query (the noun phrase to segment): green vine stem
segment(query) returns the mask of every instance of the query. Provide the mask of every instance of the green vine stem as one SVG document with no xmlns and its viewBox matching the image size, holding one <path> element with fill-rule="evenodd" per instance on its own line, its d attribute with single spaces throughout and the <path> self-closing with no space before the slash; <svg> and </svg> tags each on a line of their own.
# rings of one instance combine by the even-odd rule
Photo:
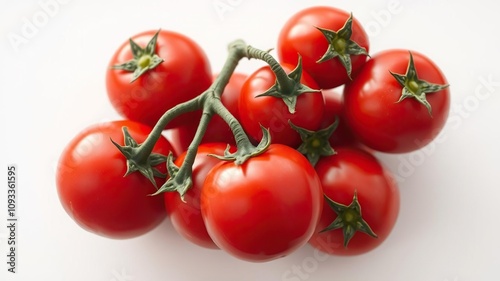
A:
<svg viewBox="0 0 500 281">
<path fill-rule="evenodd" d="M 165 192 L 177 191 L 182 199 L 192 183 L 191 179 L 192 169 L 198 147 L 210 121 L 214 114 L 221 116 L 230 127 L 235 138 L 237 149 L 233 154 L 227 149 L 223 155 L 217 155 L 218 158 L 229 161 L 233 161 L 237 164 L 241 164 L 251 157 L 263 153 L 270 144 L 270 135 L 268 129 L 263 129 L 263 138 L 257 146 L 253 145 L 238 121 L 224 106 L 221 101 L 221 96 L 239 62 L 243 58 L 255 58 L 263 60 L 271 64 L 278 77 L 284 78 L 285 88 L 295 86 L 287 82 L 288 77 L 277 61 L 266 52 L 248 46 L 241 40 L 236 40 L 228 46 L 228 56 L 222 69 L 216 79 L 207 90 L 195 98 L 180 104 L 165 112 L 155 125 L 151 132 L 143 143 L 132 148 L 121 146 L 120 151 L 127 151 L 127 161 L 139 165 L 144 165 L 143 170 L 151 177 L 151 157 L 153 148 L 168 123 L 180 115 L 191 111 L 202 110 L 202 115 L 194 137 L 187 150 L 185 159 L 181 167 L 176 167 L 172 160 L 172 156 L 164 157 L 163 161 L 167 163 L 167 169 L 170 175 L 167 181 L 152 195 L 156 195 Z"/>
<path fill-rule="evenodd" d="M 291 113 L 295 113 L 295 106 L 298 95 L 307 92 L 320 92 L 303 85 L 300 81 L 302 74 L 301 60 L 299 55 L 299 65 L 288 75 L 276 59 L 266 51 L 249 46 L 243 40 L 237 40 L 228 45 L 228 55 L 224 65 L 216 79 L 208 89 L 195 98 L 177 105 L 163 114 L 146 139 L 141 145 L 127 146 L 117 146 L 127 158 L 127 164 L 149 178 L 154 184 L 153 175 L 159 174 L 151 165 L 166 162 L 170 177 L 153 195 L 165 192 L 177 191 L 182 199 L 192 183 L 191 179 L 192 169 L 198 147 L 211 119 L 214 114 L 219 115 L 229 126 L 235 138 L 237 150 L 232 154 L 227 148 L 223 155 L 214 155 L 215 157 L 228 161 L 233 161 L 239 166 L 251 157 L 263 153 L 271 143 L 269 131 L 263 127 L 263 137 L 257 146 L 253 145 L 239 122 L 225 107 L 221 101 L 221 96 L 237 66 L 242 58 L 257 59 L 266 62 L 275 74 L 276 78 L 275 85 L 260 96 L 273 96 L 281 98 L 287 105 Z M 172 155 L 161 157 L 152 153 L 154 147 L 168 123 L 180 115 L 194 110 L 202 110 L 202 115 L 194 137 L 187 150 L 185 159 L 181 167 L 176 167 L 172 159 Z"/>
<path fill-rule="evenodd" d="M 320 90 L 312 89 L 301 83 L 302 73 L 302 60 L 299 54 L 298 64 L 294 70 L 287 74 L 277 60 L 267 52 L 260 50 L 250 46 L 248 46 L 248 58 L 255 58 L 266 62 L 274 73 L 276 78 L 275 84 L 265 92 L 256 97 L 266 96 L 270 96 L 282 99 L 287 106 L 290 113 L 294 115 L 298 96 L 304 93 L 311 92 L 320 92 Z"/>
<path fill-rule="evenodd" d="M 166 162 L 170 177 L 153 195 L 165 192 L 177 191 L 182 199 L 192 184 L 191 180 L 192 168 L 198 147 L 211 119 L 214 114 L 219 115 L 229 126 L 235 138 L 237 150 L 232 154 L 227 148 L 223 155 L 214 155 L 215 157 L 228 161 L 233 161 L 239 166 L 251 157 L 263 153 L 271 143 L 269 130 L 262 128 L 263 136 L 260 143 L 256 146 L 253 145 L 239 122 L 225 107 L 221 101 L 221 96 L 224 90 L 241 59 L 245 58 L 261 60 L 267 63 L 276 76 L 276 84 L 260 96 L 268 95 L 282 98 L 287 105 L 291 113 L 295 113 L 295 108 L 297 96 L 306 92 L 319 92 L 300 83 L 302 72 L 301 60 L 299 55 L 299 65 L 288 75 L 276 59 L 266 51 L 249 46 L 243 40 L 236 40 L 228 45 L 228 56 L 219 74 L 210 87 L 196 98 L 177 105 L 163 114 L 143 143 L 134 147 L 124 146 L 117 146 L 127 158 L 127 163 L 146 176 L 154 183 L 153 176 L 159 174 L 151 165 Z M 197 110 L 202 110 L 202 116 L 194 137 L 187 150 L 185 159 L 181 167 L 176 167 L 172 159 L 172 155 L 160 157 L 152 152 L 155 145 L 168 123 L 182 114 Z"/>
<path fill-rule="evenodd" d="M 271 142 L 269 131 L 263 127 L 263 137 L 257 146 L 253 145 L 239 122 L 225 107 L 221 101 L 221 96 L 224 90 L 241 59 L 245 58 L 261 60 L 267 63 L 276 76 L 276 84 L 260 96 L 268 95 L 282 98 L 287 105 L 291 113 L 295 113 L 295 108 L 297 96 L 306 92 L 320 92 L 303 85 L 300 81 L 302 74 L 301 60 L 299 55 L 299 65 L 288 75 L 276 59 L 266 51 L 249 46 L 243 40 L 236 40 L 228 45 L 228 56 L 219 74 L 210 87 L 196 98 L 177 105 L 163 114 L 146 139 L 142 144 L 131 147 L 126 144 L 122 146 L 117 146 L 127 158 L 127 164 L 147 177 L 154 183 L 153 175 L 158 175 L 152 164 L 166 163 L 170 178 L 152 195 L 168 192 L 177 191 L 183 200 L 185 194 L 192 184 L 191 178 L 192 168 L 198 147 L 210 121 L 213 115 L 217 114 L 228 124 L 235 138 L 237 150 L 232 154 L 228 147 L 223 155 L 212 155 L 222 160 L 233 161 L 239 166 L 251 157 L 261 154 L 268 148 Z M 196 110 L 202 110 L 202 115 L 194 137 L 187 150 L 185 159 L 180 168 L 175 166 L 172 155 L 160 157 L 152 152 L 155 145 L 168 123 L 182 114 Z"/>
<path fill-rule="evenodd" d="M 200 95 L 196 98 L 188 101 L 177 105 L 171 109 L 166 112 L 159 120 L 155 125 L 150 133 L 146 139 L 137 150 L 137 154 L 136 155 L 137 159 L 143 159 L 147 158 L 152 151 L 154 146 L 158 140 L 162 135 L 163 131 L 170 121 L 182 114 L 200 109 L 199 100 L 201 97 Z"/>
<path fill-rule="evenodd" d="M 147 158 L 152 151 L 154 146 L 160 137 L 167 124 L 180 115 L 188 112 L 203 109 L 203 115 L 208 115 L 210 118 L 214 113 L 215 104 L 220 103 L 220 97 L 231 76 L 240 60 L 246 56 L 246 45 L 243 41 L 239 40 L 229 45 L 229 52 L 227 60 L 220 73 L 209 89 L 208 89 L 196 98 L 177 105 L 166 112 L 164 114 L 155 125 L 152 131 L 138 150 L 137 157 L 143 159 Z M 239 124 L 234 122 L 228 123 L 232 130 L 238 132 L 238 135 L 244 134 L 243 130 Z M 191 148 L 198 142 L 196 135 L 189 147 Z M 231 119 L 237 120 L 232 115 L 224 120 Z M 197 132 L 200 130 L 200 126 L 204 126 L 209 125 L 200 123 Z M 190 162 L 187 157 L 185 162 Z M 244 138 L 240 137 L 241 141 L 244 141 Z M 233 128 L 238 126 L 241 128 Z"/>
<path fill-rule="evenodd" d="M 294 89 L 294 83 L 290 79 L 287 74 L 276 59 L 268 52 L 270 51 L 264 51 L 250 46 L 247 47 L 248 58 L 250 59 L 252 58 L 261 60 L 267 63 L 276 76 L 277 82 L 279 85 L 282 93 L 285 94 L 292 92 Z"/>
<path fill-rule="evenodd" d="M 253 145 L 239 122 L 225 107 L 221 101 L 221 96 L 224 90 L 241 59 L 245 58 L 261 60 L 267 63 L 276 76 L 276 84 L 259 96 L 274 96 L 283 99 L 290 112 L 294 114 L 297 97 L 301 94 L 308 92 L 321 92 L 303 85 L 300 81 L 302 73 L 301 59 L 299 55 L 299 63 L 291 73 L 287 74 L 276 59 L 266 51 L 261 50 L 248 45 L 243 40 L 236 40 L 228 45 L 228 56 L 219 74 L 210 87 L 196 98 L 177 105 L 163 114 L 143 143 L 134 147 L 124 146 L 117 146 L 127 158 L 127 164 L 147 177 L 154 183 L 153 175 L 158 175 L 158 171 L 153 168 L 151 164 L 166 163 L 170 178 L 152 195 L 166 192 L 177 191 L 182 199 L 192 184 L 191 180 L 192 168 L 198 147 L 210 121 L 213 115 L 217 114 L 228 124 L 235 138 L 237 150 L 232 154 L 227 148 L 223 155 L 212 155 L 223 160 L 236 162 L 235 164 L 240 165 L 250 158 L 264 152 L 271 143 L 269 130 L 262 127 L 263 137 L 257 146 Z M 202 116 L 194 137 L 187 150 L 185 159 L 180 168 L 175 166 L 172 155 L 160 157 L 152 152 L 155 145 L 168 123 L 180 115 L 194 110 L 202 110 Z"/>
</svg>

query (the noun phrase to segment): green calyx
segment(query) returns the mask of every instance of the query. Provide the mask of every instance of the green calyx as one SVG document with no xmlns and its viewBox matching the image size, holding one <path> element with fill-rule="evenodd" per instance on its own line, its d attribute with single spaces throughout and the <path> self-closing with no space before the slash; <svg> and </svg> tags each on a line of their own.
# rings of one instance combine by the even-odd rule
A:
<svg viewBox="0 0 500 281">
<path fill-rule="evenodd" d="M 448 84 L 444 85 L 435 84 L 419 79 L 417 73 L 416 69 L 414 65 L 413 57 L 411 52 L 409 52 L 410 56 L 409 63 L 407 69 L 406 74 L 403 75 L 390 72 L 391 74 L 398 82 L 403 88 L 402 91 L 401 96 L 397 102 L 398 103 L 407 98 L 415 98 L 419 102 L 426 107 L 430 116 L 432 116 L 432 109 L 430 103 L 427 101 L 426 96 L 427 93 L 432 93 L 437 92 L 446 88 L 449 86 Z"/>
<path fill-rule="evenodd" d="M 358 201 L 357 197 L 357 193 L 355 190 L 351 203 L 347 206 L 336 202 L 324 195 L 326 201 L 331 208 L 337 215 L 337 217 L 329 226 L 319 232 L 324 232 L 333 230 L 338 229 L 342 229 L 344 237 L 344 247 L 347 247 L 348 243 L 354 236 L 357 231 L 363 232 L 374 238 L 377 238 L 377 236 L 370 227 L 366 221 L 362 218 L 361 207 Z"/>
<path fill-rule="evenodd" d="M 154 53 L 155 51 L 157 38 L 160 30 L 155 33 L 155 34 L 144 49 L 138 45 L 131 39 L 129 39 L 131 50 L 134 58 L 127 62 L 117 65 L 112 66 L 113 69 L 125 70 L 126 71 L 133 72 L 131 83 L 149 70 L 153 69 L 163 62 L 164 60 Z"/>
<path fill-rule="evenodd" d="M 178 192 L 182 201 L 185 202 L 184 196 L 188 190 L 192 185 L 192 181 L 191 176 L 192 171 L 190 170 L 191 166 L 186 167 L 187 170 L 182 170 L 174 164 L 173 154 L 170 153 L 167 158 L 167 168 L 169 176 L 169 179 L 154 193 L 150 196 L 154 196 L 166 192 L 174 192 L 174 191 Z M 187 171 L 189 172 L 182 172 Z"/>
<path fill-rule="evenodd" d="M 139 156 L 139 149 L 140 145 L 134 140 L 125 126 L 122 129 L 124 137 L 124 141 L 125 145 L 123 147 L 111 139 L 112 142 L 118 149 L 127 159 L 127 170 L 124 176 L 126 176 L 134 172 L 138 171 L 143 175 L 156 187 L 156 183 L 154 177 L 166 178 L 166 175 L 162 173 L 154 167 L 167 161 L 167 157 L 161 154 L 155 153 L 150 153 L 145 159 Z"/>
<path fill-rule="evenodd" d="M 277 77 L 275 84 L 265 92 L 256 97 L 270 96 L 282 99 L 287 106 L 290 113 L 294 115 L 298 96 L 304 93 L 313 92 L 319 92 L 321 90 L 313 89 L 301 83 L 302 74 L 303 70 L 302 65 L 302 59 L 300 55 L 299 56 L 298 63 L 294 70 L 289 73 L 286 77 Z"/>
<path fill-rule="evenodd" d="M 321 157 L 326 156 L 334 155 L 336 153 L 329 143 L 329 139 L 338 126 L 339 120 L 337 117 L 336 120 L 332 124 L 325 128 L 317 131 L 311 131 L 301 127 L 296 126 L 289 120 L 289 124 L 294 130 L 298 132 L 301 138 L 302 144 L 296 149 L 301 153 L 306 156 L 311 164 L 312 164 L 314 167 Z"/>
<path fill-rule="evenodd" d="M 352 12 L 342 28 L 337 31 L 337 32 L 319 27 L 316 27 L 325 37 L 329 44 L 328 48 L 324 55 L 316 63 L 321 63 L 338 57 L 339 60 L 342 64 L 346 70 L 348 77 L 351 78 L 352 67 L 351 60 L 351 55 L 368 55 L 367 50 L 359 45 L 351 39 L 352 31 L 352 23 L 353 19 Z"/>
<path fill-rule="evenodd" d="M 236 165 L 240 165 L 250 158 L 257 156 L 263 153 L 267 150 L 271 143 L 271 138 L 270 133 L 268 129 L 261 126 L 261 129 L 263 133 L 261 140 L 257 146 L 250 145 L 252 144 L 248 142 L 239 143 L 237 151 L 232 154 L 229 150 L 230 146 L 228 146 L 224 152 L 224 155 L 220 155 L 210 154 L 210 156 L 217 158 L 224 161 L 234 161 Z"/>
</svg>

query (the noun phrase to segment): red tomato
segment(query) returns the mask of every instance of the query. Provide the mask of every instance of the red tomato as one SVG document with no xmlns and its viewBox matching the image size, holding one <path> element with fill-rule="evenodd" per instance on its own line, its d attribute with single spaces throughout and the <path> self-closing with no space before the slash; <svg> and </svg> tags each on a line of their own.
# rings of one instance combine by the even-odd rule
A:
<svg viewBox="0 0 500 281">
<path fill-rule="evenodd" d="M 357 214 L 345 212 L 341 215 L 337 215 L 325 200 L 320 221 L 317 226 L 315 233 L 309 242 L 314 247 L 324 252 L 336 255 L 355 255 L 365 253 L 377 247 L 387 238 L 394 226 L 398 216 L 400 199 L 399 192 L 395 182 L 390 175 L 373 155 L 361 149 L 346 147 L 341 147 L 336 150 L 338 154 L 321 158 L 315 167 L 322 184 L 324 194 L 333 201 L 348 206 L 352 203 L 355 192 L 360 206 L 362 218 L 376 235 L 377 239 L 365 233 L 356 231 L 345 248 L 343 229 L 337 229 L 321 232 L 340 216 L 346 224 L 350 216 L 355 218 Z"/>
<path fill-rule="evenodd" d="M 223 250 L 238 258 L 249 261 L 258 262 L 268 261 L 286 256 L 306 243 L 311 236 L 320 216 L 323 200 L 320 182 L 313 168 L 305 157 L 292 148 L 278 144 L 272 144 L 269 148 L 262 154 L 249 159 L 241 165 L 237 165 L 232 162 L 225 162 L 215 166 L 207 176 L 202 190 L 201 199 L 202 215 L 209 234 L 215 243 Z"/>
<path fill-rule="evenodd" d="M 295 111 L 294 113 L 290 113 L 288 108 L 283 99 L 270 96 L 265 96 L 257 97 L 275 84 L 276 79 L 275 75 L 269 66 L 264 66 L 250 75 L 243 85 L 239 103 L 239 107 L 241 123 L 244 129 L 251 138 L 256 142 L 260 141 L 262 134 L 261 125 L 270 130 L 272 143 L 284 144 L 296 148 L 301 142 L 300 135 L 288 124 L 289 119 L 295 125 L 313 131 L 319 129 L 322 121 L 324 110 L 324 102 L 321 92 L 312 92 L 304 93 L 298 96 Z M 301 83 L 313 89 L 320 89 L 315 82 L 306 72 L 302 72 Z M 289 74 L 295 67 L 284 63 L 282 67 Z"/>
<path fill-rule="evenodd" d="M 425 94 L 426 99 L 432 110 L 431 114 L 423 103 L 419 102 L 416 98 L 409 97 L 399 101 L 402 95 L 403 88 L 391 73 L 406 74 L 411 56 L 407 50 L 398 50 L 394 49 L 384 51 L 374 55 L 366 64 L 356 78 L 344 88 L 344 101 L 346 121 L 358 139 L 367 146 L 375 150 L 390 153 L 401 153 L 410 152 L 421 148 L 430 142 L 440 133 L 447 119 L 450 103 L 449 88 Z M 414 65 L 419 79 L 432 83 L 443 85 L 447 84 L 447 80 L 439 68 L 428 57 L 416 52 L 412 52 Z"/>
<path fill-rule="evenodd" d="M 337 90 L 333 90 L 324 90 L 323 95 L 325 103 L 325 113 L 323 118 L 323 122 L 321 128 L 325 128 L 335 122 L 336 118 L 338 118 L 339 122 L 337 127 L 329 139 L 330 144 L 334 149 L 339 146 L 356 145 L 358 144 L 358 140 L 357 140 L 352 132 L 345 122 L 344 111 L 343 99 L 341 94 Z"/>
<path fill-rule="evenodd" d="M 159 196 L 151 196 L 156 190 L 152 183 L 144 176 L 138 172 L 134 172 L 124 177 L 127 170 L 126 159 L 112 143 L 109 138 L 123 146 L 123 138 L 122 127 L 126 126 L 130 134 L 138 143 L 142 143 L 150 132 L 151 128 L 143 124 L 127 120 L 110 122 L 94 125 L 84 130 L 79 134 L 67 145 L 60 158 L 56 175 L 57 189 L 62 206 L 74 221 L 83 228 L 98 235 L 117 239 L 132 238 L 143 234 L 153 229 L 165 218 L 165 210 L 163 198 Z M 166 139 L 160 138 L 156 144 L 153 152 L 168 155 L 171 147 Z M 161 186 L 166 179 L 156 179 L 157 186 Z M 166 173 L 165 165 L 159 165 L 158 170 Z"/>
<path fill-rule="evenodd" d="M 165 204 L 172 223 L 175 229 L 185 238 L 193 243 L 206 248 L 218 248 L 214 243 L 208 234 L 201 215 L 200 200 L 201 189 L 208 173 L 215 165 L 222 161 L 208 154 L 223 155 L 227 145 L 223 143 L 208 143 L 199 145 L 194 164 L 192 167 L 192 177 L 193 185 L 184 196 L 185 202 L 183 202 L 177 192 L 165 192 Z M 183 153 L 175 160 L 175 164 L 180 167 L 184 161 L 186 153 Z"/>
<path fill-rule="evenodd" d="M 120 114 L 128 119 L 144 123 L 153 126 L 164 113 L 175 105 L 193 98 L 205 91 L 211 85 L 212 79 L 211 67 L 206 55 L 199 45 L 191 39 L 181 34 L 165 30 L 160 30 L 157 38 L 155 52 L 163 61 L 153 68 L 148 70 L 131 83 L 133 72 L 119 69 L 113 69 L 114 66 L 129 62 L 134 58 L 129 41 L 124 42 L 117 50 L 109 62 L 106 79 L 107 92 L 112 105 Z M 157 31 L 147 31 L 136 35 L 131 38 L 140 47 L 145 48 Z M 167 126 L 170 128 L 175 127 L 182 123 L 188 123 L 199 120 L 200 113 L 183 115 L 181 118 L 177 118 Z M 137 58 L 138 64 L 154 60 L 148 58 L 145 53 L 141 58 Z"/>
<path fill-rule="evenodd" d="M 322 89 L 330 89 L 344 84 L 350 80 L 348 73 L 340 58 L 344 58 L 346 62 L 351 68 L 351 78 L 355 77 L 357 73 L 366 61 L 367 55 L 356 52 L 350 55 L 347 49 L 352 50 L 354 45 L 364 48 L 367 54 L 369 50 L 369 42 L 368 37 L 361 24 L 354 18 L 352 19 L 350 36 L 346 36 L 337 40 L 332 44 L 335 48 L 337 55 L 323 62 L 317 62 L 326 54 L 329 49 L 330 43 L 322 32 L 317 27 L 335 32 L 338 35 L 349 35 L 349 33 L 339 31 L 344 27 L 351 14 L 337 8 L 322 6 L 317 6 L 304 9 L 292 16 L 285 24 L 282 28 L 279 35 L 277 47 L 277 52 L 280 62 L 296 65 L 298 59 L 297 54 L 302 55 L 304 70 L 308 72 Z M 337 54 L 345 54 L 344 56 Z"/>
</svg>

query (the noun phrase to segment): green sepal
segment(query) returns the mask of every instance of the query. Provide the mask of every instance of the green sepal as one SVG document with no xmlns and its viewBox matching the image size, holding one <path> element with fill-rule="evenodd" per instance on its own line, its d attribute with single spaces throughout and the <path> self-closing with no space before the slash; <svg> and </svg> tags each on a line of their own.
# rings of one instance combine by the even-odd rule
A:
<svg viewBox="0 0 500 281">
<path fill-rule="evenodd" d="M 426 107 L 430 116 L 432 116 L 432 109 L 430 103 L 427 101 L 426 96 L 427 93 L 432 93 L 437 92 L 446 88 L 449 86 L 448 84 L 442 85 L 430 83 L 424 80 L 419 79 L 417 73 L 414 63 L 413 56 L 409 51 L 410 57 L 407 69 L 406 74 L 397 74 L 389 71 L 393 77 L 397 80 L 399 84 L 403 87 L 402 91 L 401 96 L 397 102 L 398 103 L 407 98 L 415 98 L 419 102 Z"/>
<path fill-rule="evenodd" d="M 169 179 L 154 193 L 150 195 L 153 196 L 166 192 L 178 192 L 182 201 L 185 202 L 184 196 L 189 189 L 192 185 L 191 173 L 180 173 L 180 167 L 176 166 L 173 160 L 173 155 L 174 154 L 170 153 L 167 158 L 167 170 L 169 175 Z M 193 167 L 184 167 L 190 169 Z"/>
<path fill-rule="evenodd" d="M 126 158 L 127 160 L 127 170 L 124 176 L 127 176 L 137 171 L 147 178 L 156 188 L 157 186 L 154 177 L 159 177 L 164 178 L 167 176 L 162 173 L 154 167 L 167 161 L 167 157 L 161 154 L 155 153 L 150 154 L 145 162 L 139 162 L 134 159 L 138 149 L 140 145 L 135 141 L 128 131 L 127 126 L 122 128 L 124 139 L 124 145 L 122 146 L 117 143 L 111 139 L 111 141 Z"/>
<path fill-rule="evenodd" d="M 131 61 L 126 62 L 119 65 L 116 65 L 112 66 L 112 69 L 117 69 L 124 70 L 130 72 L 134 72 L 137 68 L 137 64 L 135 60 L 131 60 Z"/>
<path fill-rule="evenodd" d="M 324 55 L 316 63 L 321 63 L 338 57 L 339 60 L 346 70 L 348 77 L 351 78 L 352 67 L 351 60 L 351 55 L 365 55 L 370 56 L 365 48 L 358 45 L 355 41 L 351 40 L 352 30 L 352 24 L 353 18 L 352 12 L 342 28 L 337 31 L 337 32 L 319 27 L 316 27 L 325 37 L 329 44 L 328 48 Z"/>
<path fill-rule="evenodd" d="M 363 232 L 374 238 L 377 238 L 377 236 L 368 224 L 362 217 L 361 207 L 357 198 L 357 192 L 355 191 L 351 202 L 348 206 L 338 203 L 329 198 L 328 196 L 324 195 L 326 201 L 330 207 L 337 215 L 336 219 L 328 226 L 324 229 L 320 231 L 320 233 L 337 229 L 342 229 L 344 237 L 344 241 L 343 243 L 344 247 L 347 247 L 350 240 L 353 238 L 357 231 Z"/>
<path fill-rule="evenodd" d="M 300 146 L 296 149 L 305 156 L 314 167 L 319 160 L 322 156 L 328 156 L 336 154 L 335 150 L 331 147 L 329 139 L 338 126 L 339 120 L 337 116 L 335 120 L 332 124 L 325 128 L 317 131 L 312 131 L 295 125 L 289 119 L 289 124 L 294 130 L 298 132 L 301 138 L 302 142 Z"/>
<path fill-rule="evenodd" d="M 298 96 L 304 93 L 313 92 L 319 92 L 321 90 L 313 89 L 301 83 L 302 74 L 303 70 L 302 63 L 302 59 L 300 55 L 299 55 L 297 67 L 288 74 L 289 81 L 293 86 L 290 91 L 285 91 L 279 83 L 277 78 L 273 86 L 263 93 L 256 97 L 270 96 L 282 99 L 287 106 L 290 113 L 294 115 Z"/>
<path fill-rule="evenodd" d="M 228 145 L 224 152 L 224 155 L 208 154 L 211 156 L 224 161 L 234 161 L 236 165 L 241 165 L 247 160 L 252 157 L 257 156 L 263 153 L 267 150 L 271 143 L 271 138 L 269 130 L 260 125 L 263 135 L 259 144 L 255 147 L 250 145 L 248 146 L 237 147 L 237 150 L 233 153 L 230 152 L 230 146 Z"/>
<path fill-rule="evenodd" d="M 158 36 L 160 30 L 158 30 L 152 38 L 144 49 L 142 48 L 131 39 L 129 39 L 132 54 L 134 58 L 127 62 L 117 65 L 113 65 L 111 69 L 116 69 L 128 71 L 133 72 L 132 76 L 131 83 L 142 75 L 149 70 L 153 69 L 163 62 L 164 60 L 154 53 Z"/>
</svg>

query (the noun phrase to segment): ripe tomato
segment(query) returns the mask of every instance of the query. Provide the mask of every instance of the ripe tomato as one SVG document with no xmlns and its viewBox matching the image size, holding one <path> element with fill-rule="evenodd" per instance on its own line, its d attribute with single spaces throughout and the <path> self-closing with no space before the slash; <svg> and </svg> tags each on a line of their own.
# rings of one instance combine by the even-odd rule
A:
<svg viewBox="0 0 500 281">
<path fill-rule="evenodd" d="M 76 223 L 86 230 L 102 236 L 118 239 L 131 238 L 144 234 L 158 225 L 166 217 L 163 198 L 159 196 L 147 196 L 157 191 L 152 183 L 144 176 L 138 172 L 134 172 L 124 177 L 127 170 L 126 159 L 112 143 L 109 138 L 123 146 L 123 138 L 122 127 L 126 126 L 131 136 L 139 143 L 143 142 L 152 129 L 146 125 L 127 120 L 108 122 L 91 126 L 80 133 L 67 145 L 60 158 L 56 177 L 57 189 L 61 203 L 65 210 Z M 156 144 L 153 152 L 167 155 L 171 149 L 169 142 L 161 137 Z M 156 186 L 161 186 L 165 180 L 156 178 Z M 166 174 L 165 165 L 159 165 L 157 169 Z"/>
<path fill-rule="evenodd" d="M 207 176 L 202 190 L 201 199 L 202 215 L 209 234 L 215 243 L 223 250 L 240 259 L 256 262 L 270 261 L 287 255 L 306 243 L 313 233 L 321 212 L 323 198 L 320 182 L 313 168 L 305 157 L 292 148 L 278 144 L 271 144 L 269 148 L 262 154 L 249 159 L 241 165 L 237 165 L 233 162 L 224 162 L 215 166 Z"/>
<path fill-rule="evenodd" d="M 338 118 L 338 126 L 330 137 L 329 142 L 334 149 L 339 146 L 356 145 L 359 143 L 354 135 L 350 129 L 345 122 L 344 111 L 343 99 L 341 94 L 336 90 L 329 89 L 323 91 L 323 95 L 325 103 L 325 112 L 321 128 L 325 128 L 335 122 L 336 118 Z"/>
<path fill-rule="evenodd" d="M 260 141 L 262 134 L 261 125 L 270 130 L 272 143 L 284 144 L 293 147 L 297 147 L 301 142 L 300 135 L 292 128 L 288 122 L 289 120 L 294 124 L 299 127 L 314 131 L 320 128 L 324 111 L 324 103 L 322 94 L 319 92 L 312 92 L 304 93 L 298 96 L 295 111 L 294 113 L 290 113 L 288 108 L 283 99 L 271 96 L 257 96 L 263 93 L 275 84 L 276 79 L 275 75 L 269 66 L 264 66 L 253 73 L 249 76 L 243 85 L 239 103 L 239 107 L 241 123 L 244 129 L 251 138 L 256 142 Z M 313 89 L 320 89 L 315 82 L 304 70 L 302 73 L 301 83 Z M 295 67 L 284 63 L 282 67 L 289 74 Z"/>
<path fill-rule="evenodd" d="M 110 60 L 106 78 L 107 93 L 112 104 L 117 112 L 128 119 L 140 122 L 153 126 L 166 111 L 179 103 L 192 99 L 204 91 L 211 85 L 212 79 L 211 67 L 205 53 L 197 43 L 184 35 L 172 31 L 162 30 L 158 32 L 154 53 L 163 61 L 151 69 L 147 70 L 132 83 L 134 72 L 129 70 L 112 68 L 128 62 L 133 65 L 134 56 L 129 41 L 124 42 L 117 50 Z M 131 38 L 137 45 L 145 49 L 157 31 L 147 31 L 136 35 Z M 186 114 L 170 123 L 169 128 L 175 127 L 182 123 L 188 123 L 199 120 L 200 113 Z M 141 65 L 154 62 L 153 57 L 144 51 L 143 55 L 135 59 L 137 65 Z"/>
<path fill-rule="evenodd" d="M 194 164 L 192 167 L 192 178 L 193 184 L 184 196 L 185 202 L 183 202 L 177 192 L 165 192 L 165 204 L 172 223 L 175 229 L 185 238 L 193 243 L 206 248 L 218 248 L 214 243 L 208 234 L 201 215 L 200 198 L 201 190 L 206 177 L 209 171 L 217 164 L 222 161 L 208 154 L 223 155 L 227 145 L 223 143 L 208 143 L 199 145 Z M 180 167 L 184 161 L 186 153 L 182 153 L 175 161 L 176 166 Z"/>
<path fill-rule="evenodd" d="M 365 253 L 377 247 L 387 238 L 396 222 L 399 211 L 399 191 L 394 180 L 377 159 L 371 154 L 361 149 L 350 147 L 341 147 L 336 150 L 338 154 L 321 158 L 316 165 L 315 168 L 320 178 L 325 196 L 338 203 L 348 206 L 352 203 L 355 193 L 361 210 L 361 217 L 378 237 L 376 238 L 357 230 L 344 248 L 345 236 L 342 228 L 321 232 L 333 222 L 340 217 L 346 226 L 351 222 L 351 227 L 355 229 L 357 225 L 355 219 L 359 216 L 351 208 L 338 215 L 333 210 L 325 201 L 320 221 L 317 226 L 315 233 L 309 242 L 314 247 L 324 252 L 336 255 L 355 255 Z"/>
<path fill-rule="evenodd" d="M 375 54 L 365 65 L 357 77 L 344 88 L 344 103 L 347 123 L 359 140 L 367 146 L 375 150 L 391 153 L 401 153 L 413 151 L 423 147 L 430 142 L 440 133 L 447 119 L 450 103 L 449 89 L 445 88 L 437 91 L 429 92 L 423 96 L 432 110 L 430 113 L 424 102 L 412 97 L 408 97 L 401 100 L 403 88 L 395 77 L 391 73 L 402 74 L 406 73 L 410 64 L 410 53 L 406 50 L 392 49 Z M 446 85 L 447 81 L 444 75 L 435 63 L 425 56 L 417 52 L 411 52 L 413 56 L 414 68 L 419 79 L 435 84 Z M 417 83 L 411 82 L 409 87 L 414 88 Z M 424 85 L 420 85 L 419 90 L 424 89 Z"/>
<path fill-rule="evenodd" d="M 351 69 L 351 79 L 355 76 L 366 60 L 369 49 L 369 42 L 368 37 L 361 24 L 353 17 L 351 23 L 351 32 L 343 28 L 350 17 L 349 13 L 336 8 L 323 6 L 316 6 L 301 10 L 290 18 L 281 29 L 278 40 L 277 52 L 280 62 L 296 65 L 298 59 L 297 54 L 302 55 L 304 70 L 308 72 L 322 89 L 330 89 L 344 84 L 350 80 L 347 69 Z M 329 43 L 324 34 L 318 28 L 326 29 L 335 32 L 330 34 L 333 44 Z M 333 48 L 335 51 L 331 53 L 330 59 L 322 61 L 323 56 Z"/>
</svg>

